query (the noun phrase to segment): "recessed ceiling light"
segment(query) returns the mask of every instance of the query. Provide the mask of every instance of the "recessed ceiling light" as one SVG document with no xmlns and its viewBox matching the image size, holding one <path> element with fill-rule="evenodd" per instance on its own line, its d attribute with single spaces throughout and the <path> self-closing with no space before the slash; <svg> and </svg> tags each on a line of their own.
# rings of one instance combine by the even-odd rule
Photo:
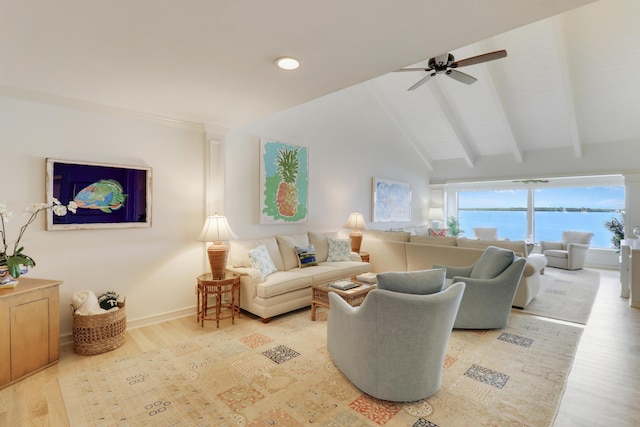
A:
<svg viewBox="0 0 640 427">
<path fill-rule="evenodd" d="M 300 64 L 298 60 L 292 57 L 280 57 L 275 60 L 276 65 L 280 68 L 286 70 L 294 70 L 298 68 L 299 68 Z"/>
</svg>

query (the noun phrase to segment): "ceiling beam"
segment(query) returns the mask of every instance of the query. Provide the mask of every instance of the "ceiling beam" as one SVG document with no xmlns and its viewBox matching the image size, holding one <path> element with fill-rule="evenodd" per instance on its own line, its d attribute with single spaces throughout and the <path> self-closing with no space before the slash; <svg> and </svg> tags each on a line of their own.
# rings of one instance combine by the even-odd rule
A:
<svg viewBox="0 0 640 427">
<path fill-rule="evenodd" d="M 496 107 L 499 118 L 508 134 L 508 138 L 507 143 L 510 147 L 516 161 L 519 164 L 523 163 L 523 157 L 522 150 L 514 133 L 514 128 L 511 124 L 517 122 L 509 113 L 505 106 L 505 92 L 501 86 L 495 82 L 505 81 L 500 76 L 501 67 L 499 63 L 486 63 L 486 73 L 488 77 L 485 81 L 486 86 L 492 99 L 493 103 Z M 485 47 L 484 51 L 489 51 L 494 49 L 488 47 L 486 43 L 481 42 L 480 45 Z"/>
<path fill-rule="evenodd" d="M 562 81 L 563 94 L 566 104 L 569 131 L 571 136 L 571 144 L 573 148 L 575 157 L 579 159 L 582 158 L 582 149 L 577 121 L 572 89 L 571 80 L 569 73 L 566 44 L 563 27 L 562 18 L 554 16 L 551 20 L 552 29 L 555 41 L 555 45 L 557 49 L 558 61 L 558 66 L 557 71 Z"/>
<path fill-rule="evenodd" d="M 471 148 L 470 142 L 472 139 L 465 128 L 462 119 L 454 108 L 452 108 L 452 104 L 442 90 L 436 79 L 432 79 L 429 83 L 429 85 L 425 85 L 431 92 L 437 105 L 441 111 L 447 123 L 457 138 L 458 142 L 463 152 L 463 158 L 469 167 L 474 167 L 475 157 Z"/>
<path fill-rule="evenodd" d="M 381 107 L 398 130 L 405 138 L 408 143 L 414 150 L 423 162 L 429 171 L 433 171 L 433 161 L 427 153 L 423 152 L 422 145 L 418 137 L 413 132 L 407 123 L 391 104 L 391 103 L 378 86 L 375 80 L 371 80 L 365 84 L 371 94 Z"/>
</svg>

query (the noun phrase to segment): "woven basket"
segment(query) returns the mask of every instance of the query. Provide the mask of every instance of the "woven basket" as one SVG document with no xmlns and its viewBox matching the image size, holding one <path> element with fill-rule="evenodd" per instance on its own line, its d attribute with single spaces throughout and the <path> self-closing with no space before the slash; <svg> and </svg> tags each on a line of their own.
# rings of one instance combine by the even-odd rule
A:
<svg viewBox="0 0 640 427">
<path fill-rule="evenodd" d="M 118 304 L 119 310 L 111 311 L 103 314 L 91 315 L 78 315 L 74 313 L 73 305 L 71 308 L 73 315 L 73 330 L 74 352 L 81 355 L 93 355 L 102 353 L 113 350 L 121 346 L 125 342 L 126 322 L 126 314 L 124 301 Z"/>
</svg>

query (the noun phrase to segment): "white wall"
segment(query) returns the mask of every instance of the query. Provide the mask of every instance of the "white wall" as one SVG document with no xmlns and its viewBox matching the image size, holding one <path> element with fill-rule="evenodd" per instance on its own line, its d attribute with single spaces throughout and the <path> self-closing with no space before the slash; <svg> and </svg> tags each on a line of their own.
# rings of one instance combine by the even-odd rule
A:
<svg viewBox="0 0 640 427">
<path fill-rule="evenodd" d="M 61 335 L 70 334 L 72 319 L 69 307 L 73 293 L 87 288 L 98 294 L 111 289 L 126 297 L 127 316 L 130 324 L 159 315 L 192 312 L 195 306 L 195 277 L 208 269 L 203 244 L 195 241 L 202 225 L 204 216 L 203 189 L 203 131 L 196 128 L 169 126 L 152 120 L 102 108 L 75 108 L 71 102 L 68 107 L 17 99 L 0 97 L 0 183 L 0 201 L 7 203 L 14 214 L 8 225 L 8 238 L 13 240 L 25 218 L 21 213 L 31 202 L 45 202 L 45 158 L 52 158 L 153 167 L 152 228 L 56 231 L 44 231 L 45 218 L 42 214 L 29 228 L 23 240 L 26 253 L 34 258 L 37 265 L 26 277 L 50 278 L 65 281 L 61 287 Z"/>
<path fill-rule="evenodd" d="M 306 230 L 341 230 L 350 213 L 357 210 L 363 213 L 369 228 L 385 229 L 426 223 L 429 192 L 429 176 L 424 164 L 414 155 L 412 150 L 394 135 L 381 133 L 373 134 L 369 131 L 369 125 L 389 119 L 385 117 L 366 115 L 360 106 L 369 99 L 363 87 L 354 87 L 324 97 L 230 132 L 225 139 L 226 169 L 225 212 L 234 231 L 242 238 L 299 232 Z M 309 222 L 303 224 L 259 225 L 260 191 L 259 187 L 260 137 L 309 148 Z M 372 223 L 372 181 L 373 177 L 386 178 L 410 183 L 412 191 L 412 221 L 400 223 Z M 347 94 L 357 95 L 349 101 Z M 331 123 L 325 119 L 332 116 Z"/>
</svg>

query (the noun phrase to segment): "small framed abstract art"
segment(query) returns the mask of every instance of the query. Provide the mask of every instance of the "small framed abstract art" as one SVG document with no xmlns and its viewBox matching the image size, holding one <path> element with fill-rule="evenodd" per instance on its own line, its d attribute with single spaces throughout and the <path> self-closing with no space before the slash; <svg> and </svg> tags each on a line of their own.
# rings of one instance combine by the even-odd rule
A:
<svg viewBox="0 0 640 427">
<path fill-rule="evenodd" d="M 63 216 L 56 216 L 51 211 L 47 217 L 46 230 L 53 230 L 151 227 L 151 196 L 152 168 L 146 167 L 126 166 L 52 159 L 46 159 L 46 187 L 47 201 L 51 203 L 54 197 L 66 206 L 72 201 L 77 205 L 76 213 Z"/>
<path fill-rule="evenodd" d="M 308 162 L 308 148 L 265 139 L 261 139 L 260 156 L 260 224 L 281 224 L 306 222 L 308 218 L 308 183 L 309 179 Z"/>
<path fill-rule="evenodd" d="M 373 203 L 373 222 L 402 222 L 411 220 L 411 188 L 409 183 L 374 177 L 372 185 L 373 194 L 372 199 Z"/>
</svg>

